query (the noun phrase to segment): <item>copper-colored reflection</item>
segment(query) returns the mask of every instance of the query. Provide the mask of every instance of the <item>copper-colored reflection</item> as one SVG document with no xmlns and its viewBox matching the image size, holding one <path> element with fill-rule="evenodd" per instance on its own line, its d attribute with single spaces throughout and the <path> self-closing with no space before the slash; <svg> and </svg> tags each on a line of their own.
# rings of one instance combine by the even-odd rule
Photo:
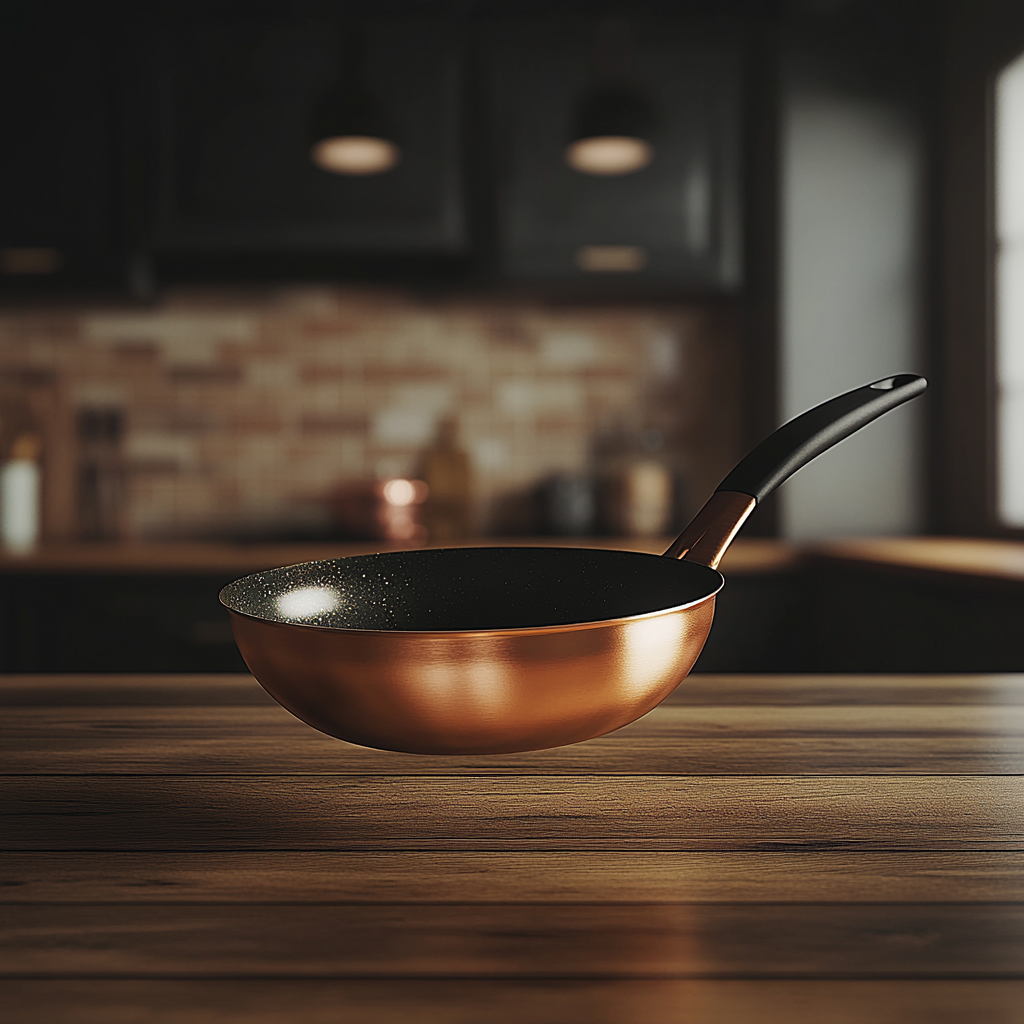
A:
<svg viewBox="0 0 1024 1024">
<path fill-rule="evenodd" d="M 232 611 L 233 631 L 241 653 L 256 678 L 285 708 L 319 731 L 366 746 L 420 753 L 451 754 L 505 753 L 564 745 L 602 735 L 637 719 L 661 702 L 688 674 L 706 641 L 714 615 L 715 591 L 713 584 L 706 595 L 682 607 L 602 622 L 501 630 L 427 632 L 325 628 L 272 621 Z M 675 556 L 714 566 L 756 503 L 748 494 L 717 492 L 669 551 Z M 316 609 L 343 598 L 328 587 L 312 586 L 287 592 L 278 598 Z"/>
<path fill-rule="evenodd" d="M 602 273 L 629 273 L 642 271 L 647 264 L 647 252 L 643 247 L 631 245 L 586 245 L 578 247 L 574 254 L 574 261 L 581 270 Z"/>
<path fill-rule="evenodd" d="M 710 630 L 714 608 L 714 595 L 696 605 L 660 614 L 595 625 L 474 633 L 411 633 L 323 629 L 267 622 L 232 613 L 234 635 L 249 668 L 271 695 L 296 716 L 320 731 L 366 746 L 422 753 L 453 754 L 501 753 L 564 745 L 607 733 L 644 715 L 668 695 L 689 672 Z"/>
</svg>

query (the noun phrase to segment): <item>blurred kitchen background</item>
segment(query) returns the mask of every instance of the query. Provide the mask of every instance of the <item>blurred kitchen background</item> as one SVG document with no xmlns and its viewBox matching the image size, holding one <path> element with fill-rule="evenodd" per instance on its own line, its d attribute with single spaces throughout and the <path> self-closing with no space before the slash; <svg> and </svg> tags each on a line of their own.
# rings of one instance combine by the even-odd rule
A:
<svg viewBox="0 0 1024 1024">
<path fill-rule="evenodd" d="M 596 474 L 609 446 L 639 447 L 644 440 L 675 476 L 685 514 L 694 496 L 707 497 L 739 453 L 739 344 L 734 316 L 724 309 L 672 304 L 560 307 L 539 300 L 420 295 L 395 289 L 293 286 L 246 292 L 171 289 L 153 308 L 8 311 L 1 315 L 3 375 L 37 412 L 45 437 L 45 535 L 65 539 L 306 539 L 345 534 L 331 513 L 334 493 L 346 481 L 417 477 L 445 419 L 453 419 L 471 470 L 469 534 L 523 535 L 543 531 L 540 487 L 554 476 Z M 98 423 L 106 425 L 107 482 L 88 477 L 100 448 Z M 574 532 L 595 532 L 594 520 Z"/>
<path fill-rule="evenodd" d="M 928 398 L 894 412 L 805 469 L 754 515 L 734 575 L 769 573 L 750 588 L 791 626 L 812 590 L 794 552 L 831 538 L 1019 537 L 1024 515 L 1024 315 L 1016 183 L 1024 174 L 1024 10 L 998 0 L 811 0 L 605 3 L 412 0 L 148 4 L 4 1 L 0 8 L 0 436 L 8 504 L 4 668 L 108 665 L 69 638 L 64 662 L 46 662 L 29 591 L 72 579 L 163 578 L 192 566 L 195 590 L 265 556 L 183 555 L 181 544 L 425 543 L 508 537 L 640 538 L 653 549 L 688 520 L 739 456 L 779 423 L 837 393 L 897 371 L 927 374 Z M 809 668 L 837 662 L 785 638 L 722 666 Z M 215 613 L 184 611 L 191 643 L 230 644 Z M 172 640 L 143 668 L 224 666 L 214 656 L 182 661 Z M 931 546 L 935 573 L 968 556 Z M 910 545 L 873 556 L 875 566 L 909 558 Z M 178 544 L 179 556 L 154 554 L 155 543 Z"/>
</svg>

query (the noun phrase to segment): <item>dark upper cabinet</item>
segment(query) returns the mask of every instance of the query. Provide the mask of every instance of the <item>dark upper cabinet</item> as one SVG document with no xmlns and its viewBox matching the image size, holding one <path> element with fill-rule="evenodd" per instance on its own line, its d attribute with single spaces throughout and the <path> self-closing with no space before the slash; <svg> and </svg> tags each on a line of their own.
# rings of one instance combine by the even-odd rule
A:
<svg viewBox="0 0 1024 1024">
<path fill-rule="evenodd" d="M 72 8 L 59 11 L 47 4 L 9 4 L 0 16 L 0 134 L 3 156 L 0 160 L 0 289 L 7 293 L 53 287 L 107 286 L 118 281 L 123 269 L 120 254 L 119 155 L 113 63 L 117 57 L 111 27 Z"/>
<path fill-rule="evenodd" d="M 741 283 L 740 182 L 740 46 L 726 37 L 694 32 L 693 26 L 678 20 L 638 18 L 630 22 L 630 83 L 652 99 L 658 120 L 651 134 L 655 157 L 644 169 L 618 177 L 591 176 L 571 169 L 563 157 L 576 104 L 593 83 L 594 21 L 534 21 L 505 24 L 492 35 L 488 70 L 498 185 L 496 220 L 498 262 L 505 277 L 527 281 L 599 280 L 602 287 L 653 285 L 712 291 L 731 290 Z"/>
<path fill-rule="evenodd" d="M 443 256 L 462 253 L 469 247 L 463 205 L 461 86 L 462 66 L 459 34 L 441 21 L 406 19 L 364 22 L 357 28 L 343 20 L 241 18 L 191 23 L 166 32 L 160 60 L 158 166 L 151 242 L 157 254 L 274 254 L 281 256 L 422 254 Z M 382 174 L 363 177 L 342 176 L 319 169 L 310 160 L 309 120 L 314 103 L 337 81 L 347 50 L 346 33 L 359 32 L 363 82 L 388 116 L 403 155 L 397 166 Z"/>
<path fill-rule="evenodd" d="M 725 36 L 696 31 L 686 20 L 635 16 L 631 75 L 656 104 L 655 159 L 643 170 L 621 177 L 591 177 L 568 168 L 563 158 L 574 106 L 591 83 L 593 18 L 466 19 L 406 14 L 347 21 L 344 4 L 252 5 L 246 14 L 138 7 L 128 17 L 72 3 L 34 4 L 21 0 L 0 13 L 0 291 L 111 285 L 148 295 L 154 256 L 157 280 L 371 276 L 564 285 L 593 279 L 600 288 L 729 291 L 740 283 L 740 47 Z M 384 174 L 354 178 L 320 170 L 310 161 L 310 114 L 347 65 L 354 32 L 359 33 L 363 83 L 388 116 L 403 159 Z"/>
</svg>

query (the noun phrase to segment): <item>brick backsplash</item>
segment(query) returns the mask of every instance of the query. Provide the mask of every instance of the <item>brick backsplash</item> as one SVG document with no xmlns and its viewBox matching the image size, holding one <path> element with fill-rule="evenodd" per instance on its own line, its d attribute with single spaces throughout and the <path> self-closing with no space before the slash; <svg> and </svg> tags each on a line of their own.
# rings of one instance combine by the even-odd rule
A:
<svg viewBox="0 0 1024 1024">
<path fill-rule="evenodd" d="M 730 310 L 697 304 L 573 305 L 470 296 L 425 297 L 400 291 L 294 287 L 250 292 L 192 290 L 171 292 L 152 308 L 42 308 L 0 310 L 0 442 L 5 443 L 26 418 L 35 420 L 45 437 L 46 531 L 52 537 L 74 537 L 80 529 L 76 501 L 76 417 L 81 409 L 120 409 L 124 426 L 121 450 L 124 483 L 119 528 L 125 536 L 141 538 L 251 536 L 311 533 L 325 528 L 324 492 L 343 480 L 413 474 L 444 416 L 454 416 L 474 470 L 476 520 L 481 534 L 522 533 L 536 529 L 530 496 L 545 475 L 591 467 L 596 439 L 610 431 L 656 427 L 667 437 L 665 456 L 685 479 L 691 506 L 704 499 L 739 453 L 739 341 Z"/>
</svg>

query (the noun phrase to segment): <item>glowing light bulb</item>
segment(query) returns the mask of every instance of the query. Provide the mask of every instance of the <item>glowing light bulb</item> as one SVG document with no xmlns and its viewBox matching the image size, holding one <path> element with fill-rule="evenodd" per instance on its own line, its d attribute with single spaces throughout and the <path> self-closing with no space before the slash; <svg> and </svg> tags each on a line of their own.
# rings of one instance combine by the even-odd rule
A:
<svg viewBox="0 0 1024 1024">
<path fill-rule="evenodd" d="M 415 502 L 417 495 L 416 489 L 412 481 L 404 479 L 393 479 L 384 484 L 383 491 L 383 497 L 389 505 L 400 507 L 408 506 Z"/>
<path fill-rule="evenodd" d="M 570 144 L 565 150 L 565 158 L 570 167 L 579 172 L 599 176 L 618 176 L 637 172 L 650 164 L 654 157 L 654 150 L 650 143 L 638 137 L 606 135 L 582 138 Z"/>
<path fill-rule="evenodd" d="M 354 176 L 369 176 L 384 173 L 395 167 L 401 161 L 401 152 L 398 146 L 388 140 L 374 136 L 344 135 L 321 139 L 311 147 L 310 155 L 313 163 L 321 169 L 333 173 Z"/>
</svg>

